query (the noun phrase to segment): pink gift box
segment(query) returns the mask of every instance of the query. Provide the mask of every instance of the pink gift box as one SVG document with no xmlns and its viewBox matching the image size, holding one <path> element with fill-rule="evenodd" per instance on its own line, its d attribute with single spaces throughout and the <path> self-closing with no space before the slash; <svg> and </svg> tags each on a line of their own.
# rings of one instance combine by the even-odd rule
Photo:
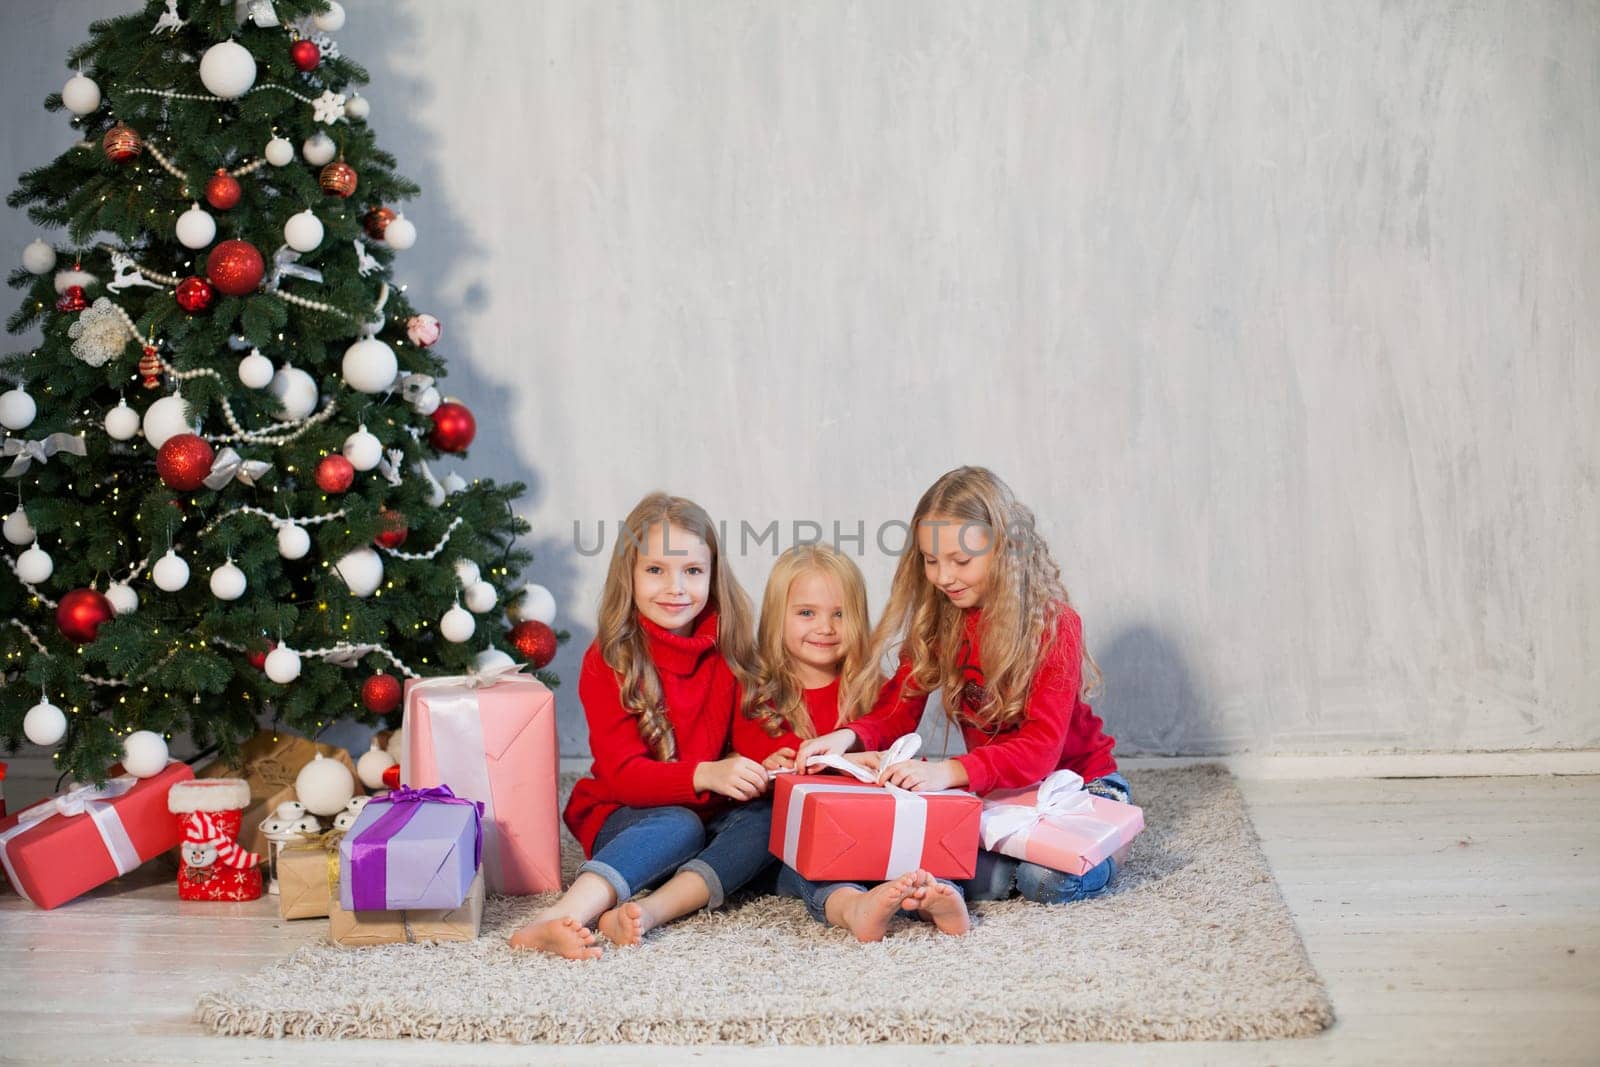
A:
<svg viewBox="0 0 1600 1067">
<path fill-rule="evenodd" d="M 448 784 L 456 796 L 484 803 L 482 865 L 488 889 L 495 893 L 525 895 L 560 889 L 559 816 L 557 801 L 558 751 L 555 702 L 550 690 L 536 679 L 507 671 L 496 676 L 446 677 L 406 681 L 400 781 L 416 789 Z"/>
<path fill-rule="evenodd" d="M 984 849 L 1080 876 L 1127 847 L 1145 826 L 1141 808 L 1084 792 L 1082 778 L 1070 771 L 1058 771 L 1033 788 L 990 792 L 984 799 L 980 833 Z"/>
</svg>

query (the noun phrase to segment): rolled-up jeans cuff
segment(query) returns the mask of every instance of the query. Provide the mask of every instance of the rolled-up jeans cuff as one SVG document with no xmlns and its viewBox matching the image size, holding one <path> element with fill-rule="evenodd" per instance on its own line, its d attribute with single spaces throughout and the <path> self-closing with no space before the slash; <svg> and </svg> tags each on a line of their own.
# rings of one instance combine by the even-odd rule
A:
<svg viewBox="0 0 1600 1067">
<path fill-rule="evenodd" d="M 697 858 L 690 860 L 678 868 L 678 873 L 692 872 L 701 877 L 708 889 L 708 900 L 706 905 L 707 909 L 717 909 L 723 905 L 725 898 L 722 882 L 716 871 L 704 861 Z"/>
<path fill-rule="evenodd" d="M 632 898 L 633 891 L 624 877 L 612 866 L 601 861 L 591 859 L 584 862 L 579 868 L 579 873 L 594 873 L 606 881 L 617 895 L 616 903 L 620 904 Z"/>
</svg>

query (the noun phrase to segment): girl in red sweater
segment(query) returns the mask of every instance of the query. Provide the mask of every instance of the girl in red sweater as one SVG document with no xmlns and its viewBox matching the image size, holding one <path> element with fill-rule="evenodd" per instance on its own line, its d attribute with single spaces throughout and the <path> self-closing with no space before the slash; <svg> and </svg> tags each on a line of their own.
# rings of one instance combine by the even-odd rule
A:
<svg viewBox="0 0 1600 1067">
<path fill-rule="evenodd" d="M 558 901 L 513 935 L 510 944 L 576 959 L 599 957 L 591 924 L 615 944 L 635 944 L 654 926 L 704 907 L 715 907 L 767 866 L 770 819 L 766 771 L 756 760 L 725 754 L 740 690 L 753 680 L 752 606 L 719 551 L 716 528 L 703 510 L 691 501 L 658 493 L 645 497 L 623 522 L 603 590 L 595 640 L 584 657 L 579 683 L 594 758 L 590 774 L 575 785 L 563 818 L 588 857 L 572 885 Z M 637 891 L 658 886 L 643 902 L 630 900 Z"/>
<path fill-rule="evenodd" d="M 882 749 L 900 735 L 916 730 L 928 695 L 939 692 L 950 720 L 962 729 L 968 753 L 941 761 L 908 761 L 880 769 L 880 779 L 915 791 L 965 787 L 977 793 L 1032 786 L 1061 767 L 1078 772 L 1092 793 L 1126 802 L 1132 798 L 1112 755 L 1114 742 L 1083 698 L 1085 673 L 1098 682 L 1098 669 L 1084 649 L 1081 623 L 1060 581 L 1058 567 L 1035 527 L 1033 515 L 996 475 L 983 468 L 963 467 L 944 474 L 919 500 L 911 522 L 914 540 L 900 559 L 884 615 L 874 634 L 872 654 L 877 663 L 895 642 L 901 642 L 900 667 L 887 683 L 869 671 L 849 698 L 872 712 L 842 729 L 800 745 L 800 765 L 813 753 Z M 1112 859 L 1079 877 L 981 850 L 974 878 L 962 885 L 968 899 L 1001 899 L 1015 891 L 1036 902 L 1060 903 L 1102 893 L 1116 872 Z"/>
</svg>

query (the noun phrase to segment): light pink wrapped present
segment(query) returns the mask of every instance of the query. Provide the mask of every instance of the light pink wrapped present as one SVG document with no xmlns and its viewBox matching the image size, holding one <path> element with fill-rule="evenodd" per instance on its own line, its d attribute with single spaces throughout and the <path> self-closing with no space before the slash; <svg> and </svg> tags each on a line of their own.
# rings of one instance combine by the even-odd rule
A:
<svg viewBox="0 0 1600 1067">
<path fill-rule="evenodd" d="M 519 674 L 508 669 L 406 681 L 400 771 L 401 783 L 418 789 L 448 784 L 457 796 L 484 804 L 482 866 L 488 890 L 501 894 L 526 895 L 560 889 L 559 815 L 557 802 L 558 754 L 555 701 L 549 689 L 533 677 Z"/>
<path fill-rule="evenodd" d="M 1079 876 L 1126 848 L 1145 826 L 1141 808 L 1087 793 L 1080 776 L 1069 770 L 1059 770 L 1032 788 L 990 792 L 984 799 L 979 834 L 984 849 Z"/>
</svg>

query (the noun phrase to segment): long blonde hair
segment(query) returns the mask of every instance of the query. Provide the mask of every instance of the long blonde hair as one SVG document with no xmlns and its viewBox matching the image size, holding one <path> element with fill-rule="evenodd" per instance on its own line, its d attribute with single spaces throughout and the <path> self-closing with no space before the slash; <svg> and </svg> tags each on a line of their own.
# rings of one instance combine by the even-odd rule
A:
<svg viewBox="0 0 1600 1067">
<path fill-rule="evenodd" d="M 770 736 L 777 737 L 788 728 L 803 740 L 818 736 L 805 703 L 802 686 L 783 643 L 790 591 L 796 578 L 813 571 L 836 579 L 843 597 L 844 619 L 840 639 L 844 652 L 841 663 L 839 725 L 857 718 L 865 709 L 845 702 L 851 684 L 863 668 L 874 662 L 869 657 L 870 622 L 864 578 L 853 560 L 829 544 L 798 544 L 785 551 L 775 563 L 766 583 L 757 634 L 759 661 L 755 686 L 746 689 L 742 714 L 760 723 Z"/>
<path fill-rule="evenodd" d="M 638 718 L 638 731 L 655 758 L 664 762 L 676 759 L 676 739 L 665 706 L 660 679 L 651 660 L 634 600 L 633 573 L 642 547 L 647 545 L 651 526 L 677 527 L 702 539 L 711 551 L 711 579 L 706 609 L 719 611 L 717 649 L 743 688 L 748 691 L 754 679 L 753 604 L 732 573 L 720 548 L 716 528 L 705 511 L 692 501 L 658 492 L 645 496 L 623 521 L 603 588 L 598 616 L 597 639 L 603 660 L 616 674 L 624 706 Z"/>
<path fill-rule="evenodd" d="M 989 532 L 989 561 L 979 637 L 984 699 L 969 715 L 979 727 L 995 733 L 1022 721 L 1029 690 L 1068 601 L 1056 562 L 1037 531 L 1033 512 L 1018 501 L 1001 478 L 982 467 L 960 467 L 941 476 L 918 500 L 883 615 L 874 632 L 870 650 L 871 662 L 878 665 L 897 643 L 912 665 L 910 684 L 917 693 L 941 692 L 949 719 L 957 721 L 968 679 L 961 668 L 964 613 L 926 577 L 916 535 L 923 521 L 942 516 Z M 856 679 L 850 706 L 871 709 L 880 693 L 884 678 L 876 671 L 866 671 Z M 1083 655 L 1084 693 L 1092 693 L 1099 685 L 1100 671 L 1085 648 Z"/>
</svg>

